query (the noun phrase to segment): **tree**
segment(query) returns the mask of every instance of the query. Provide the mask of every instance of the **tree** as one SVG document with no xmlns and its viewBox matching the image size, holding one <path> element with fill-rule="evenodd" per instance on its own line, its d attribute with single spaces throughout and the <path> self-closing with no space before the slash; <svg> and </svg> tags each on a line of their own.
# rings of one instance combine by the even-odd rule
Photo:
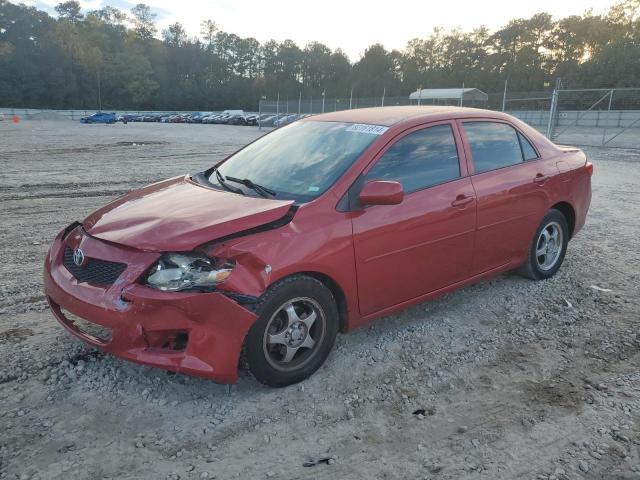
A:
<svg viewBox="0 0 640 480">
<path fill-rule="evenodd" d="M 351 68 L 351 64 L 346 54 L 340 49 L 336 49 L 331 55 L 329 61 L 328 70 L 326 74 L 326 87 L 327 95 L 340 97 L 346 95 L 350 90 L 351 86 L 350 82 Z"/>
<path fill-rule="evenodd" d="M 331 61 L 331 50 L 324 44 L 317 42 L 312 42 L 307 45 L 303 51 L 301 70 L 301 74 L 304 85 L 313 89 L 317 90 L 321 88 L 325 89 Z"/>
<path fill-rule="evenodd" d="M 80 21 L 84 17 L 81 13 L 81 7 L 79 2 L 75 0 L 70 0 L 59 4 L 53 9 L 58 13 L 59 17 L 67 19 L 72 22 Z"/>
<path fill-rule="evenodd" d="M 514 19 L 492 32 L 481 26 L 471 31 L 435 29 L 423 37 L 410 40 L 404 49 L 388 51 L 380 44 L 371 45 L 355 64 L 339 49 L 334 50 L 319 42 L 310 42 L 302 48 L 291 40 L 262 42 L 221 30 L 212 19 L 201 22 L 200 39 L 190 39 L 181 23 L 173 23 L 156 39 L 155 15 L 146 4 L 136 4 L 129 15 L 109 5 L 82 15 L 79 2 L 69 1 L 58 4 L 55 17 L 36 8 L 0 0 L 0 105 L 21 107 L 93 108 L 102 103 L 105 108 L 206 109 L 240 108 L 255 109 L 261 97 L 297 98 L 301 94 L 318 100 L 324 91 L 327 97 L 348 97 L 352 87 L 356 96 L 380 97 L 385 90 L 387 96 L 406 95 L 417 88 L 441 88 L 468 85 L 490 92 L 502 91 L 506 77 L 511 91 L 543 90 L 556 76 L 561 76 L 565 84 L 575 88 L 637 86 L 640 75 L 640 0 L 621 0 L 604 14 L 594 15 L 592 11 L 555 20 L 546 13 Z"/>
<path fill-rule="evenodd" d="M 187 35 L 185 30 L 183 26 L 178 22 L 175 23 L 169 26 L 167 30 L 163 30 L 162 34 L 164 41 L 168 46 L 175 47 L 180 47 L 185 43 L 187 39 Z"/>
<path fill-rule="evenodd" d="M 615 23 L 624 24 L 632 24 L 640 18 L 640 0 L 623 0 L 618 3 L 613 5 L 608 12 L 607 17 Z"/>
<path fill-rule="evenodd" d="M 217 25 L 213 20 L 207 19 L 201 23 L 201 28 L 200 33 L 206 44 L 210 48 L 212 47 L 216 34 L 219 30 Z"/>
<path fill-rule="evenodd" d="M 113 64 L 113 68 L 110 72 L 110 81 L 118 86 L 115 94 L 125 99 L 130 108 L 151 108 L 153 99 L 159 88 L 159 84 L 153 77 L 153 68 L 147 57 L 142 54 L 129 50 L 116 55 Z"/>
<path fill-rule="evenodd" d="M 381 96 L 385 91 L 387 95 L 394 95 L 398 93 L 398 89 L 400 82 L 396 75 L 395 56 L 386 50 L 382 44 L 374 44 L 366 49 L 362 58 L 354 65 L 353 70 L 354 85 L 359 95 L 375 97 Z"/>
<path fill-rule="evenodd" d="M 139 3 L 130 10 L 134 18 L 133 19 L 134 30 L 137 36 L 143 40 L 150 40 L 155 35 L 157 31 L 155 23 L 156 14 L 151 12 L 150 7 L 144 4 Z"/>
<path fill-rule="evenodd" d="M 104 8 L 90 12 L 88 15 L 88 18 L 92 16 L 108 24 L 117 25 L 122 25 L 128 18 L 126 13 L 116 8 L 109 6 L 105 6 Z"/>
</svg>

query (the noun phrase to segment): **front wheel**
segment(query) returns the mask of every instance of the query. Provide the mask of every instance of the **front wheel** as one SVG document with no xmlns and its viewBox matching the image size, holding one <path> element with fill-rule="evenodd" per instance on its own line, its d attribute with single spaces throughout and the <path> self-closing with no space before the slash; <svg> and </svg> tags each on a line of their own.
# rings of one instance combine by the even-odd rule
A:
<svg viewBox="0 0 640 480">
<path fill-rule="evenodd" d="M 257 308 L 258 318 L 248 333 L 245 343 L 245 354 L 249 369 L 257 380 L 268 386 L 281 387 L 297 383 L 311 376 L 324 362 L 332 349 L 338 330 L 338 312 L 335 300 L 330 290 L 322 283 L 314 278 L 301 275 L 297 275 L 282 280 L 269 289 L 263 296 Z"/>
<path fill-rule="evenodd" d="M 520 272 L 522 275 L 535 280 L 540 280 L 552 277 L 559 270 L 565 256 L 569 238 L 567 220 L 559 210 L 551 209 L 544 217 L 533 238 L 526 263 L 521 267 Z"/>
</svg>

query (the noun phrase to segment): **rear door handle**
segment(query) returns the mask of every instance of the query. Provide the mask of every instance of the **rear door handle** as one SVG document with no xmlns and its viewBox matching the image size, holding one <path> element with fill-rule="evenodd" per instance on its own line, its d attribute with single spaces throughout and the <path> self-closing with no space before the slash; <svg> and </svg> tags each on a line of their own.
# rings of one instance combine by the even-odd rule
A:
<svg viewBox="0 0 640 480">
<path fill-rule="evenodd" d="M 546 182 L 549 178 L 549 177 L 539 172 L 533 180 L 535 183 L 542 184 Z"/>
<path fill-rule="evenodd" d="M 474 200 L 474 196 L 467 196 L 463 194 L 459 194 L 454 201 L 452 201 L 451 205 L 455 207 L 464 206 L 468 204 Z"/>
</svg>

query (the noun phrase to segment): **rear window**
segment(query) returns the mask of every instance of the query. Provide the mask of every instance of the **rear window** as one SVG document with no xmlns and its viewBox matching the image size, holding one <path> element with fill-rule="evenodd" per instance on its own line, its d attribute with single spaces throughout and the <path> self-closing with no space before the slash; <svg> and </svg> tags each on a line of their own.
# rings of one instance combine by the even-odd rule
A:
<svg viewBox="0 0 640 480">
<path fill-rule="evenodd" d="M 480 173 L 513 165 L 523 162 L 523 155 L 518 134 L 514 128 L 506 124 L 502 123 L 482 121 L 477 121 L 473 122 L 464 122 L 464 127 L 471 150 L 476 173 Z"/>
</svg>

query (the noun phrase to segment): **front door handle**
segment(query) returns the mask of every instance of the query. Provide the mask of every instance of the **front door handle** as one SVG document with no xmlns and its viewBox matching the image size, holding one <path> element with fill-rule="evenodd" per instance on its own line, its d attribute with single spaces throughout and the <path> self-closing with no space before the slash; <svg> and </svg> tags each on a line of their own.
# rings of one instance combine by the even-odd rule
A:
<svg viewBox="0 0 640 480">
<path fill-rule="evenodd" d="M 536 183 L 540 184 L 544 184 L 549 178 L 549 177 L 541 173 L 538 173 L 534 179 L 533 181 Z"/>
<path fill-rule="evenodd" d="M 457 207 L 464 206 L 468 204 L 474 200 L 474 196 L 468 196 L 463 194 L 459 194 L 456 198 L 451 204 L 452 206 Z"/>
</svg>

